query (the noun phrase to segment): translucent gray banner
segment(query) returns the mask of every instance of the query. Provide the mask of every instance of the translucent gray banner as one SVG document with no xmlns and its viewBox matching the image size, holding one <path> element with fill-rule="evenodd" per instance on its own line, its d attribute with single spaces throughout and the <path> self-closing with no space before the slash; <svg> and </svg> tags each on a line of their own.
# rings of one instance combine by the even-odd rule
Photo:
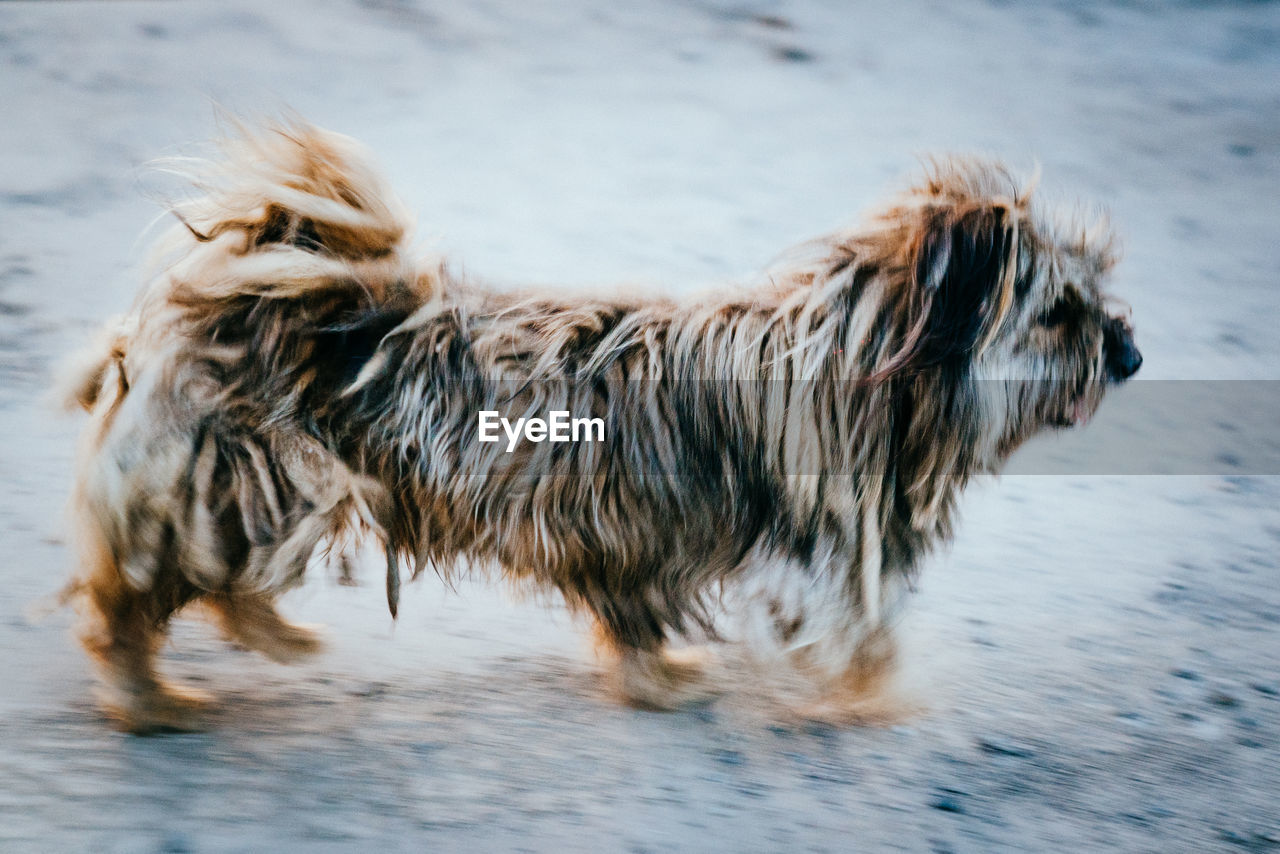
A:
<svg viewBox="0 0 1280 854">
<path fill-rule="evenodd" d="M 732 465 L 783 465 L 788 475 L 848 474 L 840 460 L 823 460 L 813 453 L 790 453 L 786 443 L 809 441 L 815 417 L 841 418 L 841 408 L 863 406 L 868 387 L 852 381 L 835 387 L 770 380 L 672 380 L 605 382 L 588 380 L 488 381 L 477 377 L 470 384 L 437 379 L 435 394 L 448 397 L 464 420 L 428 429 L 446 429 L 456 442 L 491 441 L 504 452 L 535 451 L 530 442 L 559 459 L 559 474 L 596 474 L 599 465 L 625 465 L 635 474 L 667 477 L 687 475 L 689 458 L 712 459 Z M 1087 426 L 1046 429 L 1015 452 L 1004 471 L 1011 475 L 1079 474 L 1168 475 L 1280 475 L 1280 381 L 1134 381 L 1112 388 Z M 1014 388 L 983 389 L 982 398 L 1016 400 L 1037 397 L 1028 384 L 1009 381 Z M 530 439 L 500 429 L 498 419 L 519 419 L 544 419 Z M 593 448 L 576 448 L 574 420 L 590 418 L 595 428 L 581 431 Z M 520 477 L 524 453 L 515 454 L 504 474 Z M 788 422 L 784 430 L 764 426 L 762 420 L 780 417 Z M 673 435 L 687 456 L 669 453 Z M 843 432 L 823 431 L 829 441 Z M 893 406 L 878 396 L 879 406 Z"/>
<path fill-rule="evenodd" d="M 1280 381 L 1185 380 L 1181 381 L 1135 380 L 1111 390 L 1094 418 L 1086 427 L 1049 432 L 1027 443 L 1014 455 L 1006 469 L 1006 474 L 1243 475 L 1280 475 Z"/>
</svg>

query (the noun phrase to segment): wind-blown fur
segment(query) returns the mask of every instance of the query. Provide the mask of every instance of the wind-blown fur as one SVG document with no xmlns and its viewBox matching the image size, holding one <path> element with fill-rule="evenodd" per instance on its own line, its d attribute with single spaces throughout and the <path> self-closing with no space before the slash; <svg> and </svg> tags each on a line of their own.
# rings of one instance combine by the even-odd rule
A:
<svg viewBox="0 0 1280 854">
<path fill-rule="evenodd" d="M 570 607 L 594 617 L 600 636 L 620 659 L 623 691 L 638 703 L 667 706 L 697 694 L 696 674 L 662 654 L 669 636 L 713 627 L 709 598 L 727 581 L 766 599 L 772 625 L 799 662 L 839 681 L 885 636 L 885 608 L 931 545 L 949 537 L 957 492 L 977 473 L 995 471 L 1014 448 L 1041 427 L 1080 421 L 1095 409 L 1106 384 L 1132 374 L 1139 359 L 1126 323 L 1105 313 L 1099 281 L 1112 262 L 1108 239 L 1058 236 L 1003 168 L 983 162 L 949 161 L 862 226 L 811 246 L 814 257 L 751 289 L 687 300 L 592 298 L 492 290 L 406 256 L 407 217 L 353 142 L 303 125 L 240 133 L 217 163 L 198 167 L 195 198 L 174 208 L 181 223 L 163 242 L 164 264 L 127 319 L 113 325 L 70 395 L 92 412 L 74 501 L 85 546 L 84 569 L 74 584 L 87 606 L 86 646 L 103 668 L 107 708 L 129 729 L 187 726 L 190 703 L 157 679 L 151 659 L 168 617 L 189 602 L 204 602 L 239 641 L 282 660 L 312 650 L 314 638 L 274 614 L 271 598 L 300 581 L 312 552 L 355 524 L 386 543 L 388 603 L 395 614 L 402 563 L 448 576 L 460 562 L 495 566 L 511 580 L 561 591 Z M 479 410 L 516 418 L 560 410 L 605 420 L 605 441 L 575 444 L 478 442 Z M 781 571 L 798 581 L 799 596 L 751 581 Z"/>
</svg>

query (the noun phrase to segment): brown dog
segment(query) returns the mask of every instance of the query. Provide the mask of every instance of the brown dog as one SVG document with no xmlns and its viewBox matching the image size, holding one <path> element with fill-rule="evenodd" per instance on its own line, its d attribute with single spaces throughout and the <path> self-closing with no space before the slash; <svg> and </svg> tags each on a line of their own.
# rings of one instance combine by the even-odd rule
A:
<svg viewBox="0 0 1280 854">
<path fill-rule="evenodd" d="M 113 325 L 76 385 L 76 398 L 91 412 L 75 496 L 85 567 L 73 584 L 86 606 L 85 645 L 102 669 L 105 707 L 130 730 L 191 726 L 191 702 L 157 678 L 153 660 L 171 614 L 202 601 L 237 641 L 283 661 L 315 649 L 314 637 L 277 616 L 271 600 L 300 581 L 315 548 L 354 526 L 371 532 L 387 544 L 389 603 L 395 612 L 402 559 L 447 575 L 461 557 L 513 579 L 561 591 L 571 608 L 589 614 L 620 663 L 622 689 L 637 703 L 669 707 L 701 694 L 697 672 L 663 654 L 665 639 L 711 623 L 706 596 L 721 583 L 752 573 L 793 575 L 808 593 L 770 601 L 777 632 L 799 663 L 835 681 L 856 677 L 884 632 L 884 607 L 931 545 L 949 536 L 956 493 L 976 474 L 995 471 L 1017 446 L 1040 429 L 1087 419 L 1109 385 L 1133 375 L 1141 361 L 1127 323 L 1106 311 L 1101 281 L 1112 262 L 1109 240 L 1054 227 L 1001 167 L 982 162 L 948 161 L 858 228 L 817 243 L 814 257 L 756 288 L 694 299 L 584 298 L 490 290 L 406 256 L 407 217 L 353 142 L 301 125 L 243 133 L 195 177 L 199 195 L 174 209 L 181 222 L 162 244 L 163 265 L 127 319 Z M 566 413 L 594 427 L 576 442 L 546 436 L 548 413 Z M 480 441 L 484 417 L 525 425 L 524 440 Z"/>
</svg>

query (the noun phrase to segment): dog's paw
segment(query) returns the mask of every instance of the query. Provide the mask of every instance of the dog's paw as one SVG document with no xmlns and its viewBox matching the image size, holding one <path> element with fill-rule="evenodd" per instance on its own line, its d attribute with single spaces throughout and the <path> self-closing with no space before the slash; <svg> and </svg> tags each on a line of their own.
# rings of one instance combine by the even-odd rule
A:
<svg viewBox="0 0 1280 854">
<path fill-rule="evenodd" d="M 714 671 L 714 658 L 710 651 L 700 647 L 656 652 L 625 649 L 620 655 L 617 672 L 617 688 L 626 701 L 641 708 L 668 711 L 704 704 L 712 700 L 721 693 L 712 675 Z"/>
<path fill-rule="evenodd" d="M 862 646 L 844 674 L 822 686 L 818 695 L 797 710 L 804 719 L 828 723 L 879 726 L 892 726 L 919 715 L 924 710 L 909 695 L 900 681 L 895 648 L 889 638 L 875 638 Z"/>
<path fill-rule="evenodd" d="M 180 732 L 197 732 L 206 729 L 204 714 L 212 700 L 202 692 L 167 685 L 154 687 L 144 691 L 131 690 L 115 686 L 103 686 L 98 691 L 99 705 L 118 728 L 125 732 L 140 735 Z"/>
</svg>

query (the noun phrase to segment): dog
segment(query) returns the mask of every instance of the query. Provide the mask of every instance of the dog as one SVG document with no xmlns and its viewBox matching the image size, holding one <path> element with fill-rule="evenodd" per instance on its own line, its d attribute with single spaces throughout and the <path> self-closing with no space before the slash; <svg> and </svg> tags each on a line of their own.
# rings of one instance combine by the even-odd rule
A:
<svg viewBox="0 0 1280 854">
<path fill-rule="evenodd" d="M 512 583 L 560 592 L 570 609 L 590 617 L 626 698 L 644 707 L 674 708 L 708 693 L 695 663 L 673 656 L 667 641 L 701 631 L 713 637 L 717 590 L 741 582 L 765 603 L 771 627 L 797 664 L 833 682 L 857 681 L 886 649 L 888 611 L 931 547 L 950 538 L 958 493 L 973 476 L 994 471 L 1032 434 L 1086 421 L 1108 388 L 1134 375 L 1142 361 L 1128 319 L 1112 312 L 1103 286 L 1116 258 L 1110 231 L 1061 225 L 1043 213 L 1008 171 L 992 161 L 953 159 L 932 164 L 925 178 L 854 227 L 808 245 L 789 265 L 753 287 L 677 299 L 495 290 L 410 254 L 411 219 L 355 141 L 298 122 L 237 130 L 190 175 L 195 191 L 171 209 L 178 222 L 160 241 L 157 269 L 129 314 L 111 323 L 71 381 L 71 398 L 89 412 L 71 503 L 83 556 L 69 588 L 82 609 L 82 642 L 101 673 L 101 705 L 126 731 L 196 728 L 200 701 L 158 677 L 154 660 L 172 614 L 201 604 L 232 640 L 282 662 L 316 651 L 317 637 L 279 616 L 272 601 L 302 580 L 313 553 L 354 532 L 385 544 L 388 605 L 395 616 L 402 577 L 486 565 Z M 528 419 L 557 410 L 603 423 L 591 442 L 479 441 L 478 413 Z M 773 575 L 790 579 L 793 596 L 749 580 Z"/>
</svg>

